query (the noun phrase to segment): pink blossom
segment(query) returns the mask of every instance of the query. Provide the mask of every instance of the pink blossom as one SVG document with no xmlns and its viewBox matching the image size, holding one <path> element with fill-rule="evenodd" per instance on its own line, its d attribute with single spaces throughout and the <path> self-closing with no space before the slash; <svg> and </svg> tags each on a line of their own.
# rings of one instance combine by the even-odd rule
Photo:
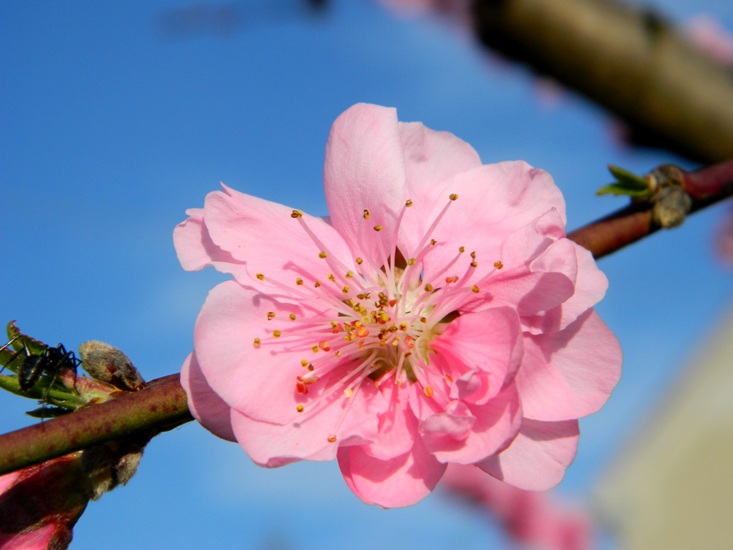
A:
<svg viewBox="0 0 733 550">
<path fill-rule="evenodd" d="M 79 469 L 72 455 L 62 457 L 0 476 L 0 550 L 44 550 L 48 548 L 61 549 L 66 548 L 72 539 L 72 528 L 86 507 L 88 497 L 78 494 Z"/>
<path fill-rule="evenodd" d="M 620 376 L 621 353 L 617 340 L 591 307 L 604 295 L 608 283 L 588 252 L 565 237 L 565 209 L 562 195 L 548 174 L 519 161 L 482 165 L 476 151 L 452 134 L 433 131 L 418 123 L 399 123 L 394 109 L 359 103 L 335 121 L 326 147 L 325 190 L 330 216 L 326 220 L 227 188 L 208 194 L 203 209 L 192 209 L 173 234 L 182 267 L 192 271 L 211 265 L 235 278 L 212 289 L 196 322 L 193 353 L 183 365 L 182 378 L 192 412 L 203 425 L 221 437 L 238 442 L 258 465 L 274 467 L 301 460 L 337 460 L 347 484 L 362 500 L 389 508 L 417 503 L 434 488 L 449 463 L 472 464 L 499 479 L 525 489 L 546 489 L 558 483 L 576 453 L 579 418 L 600 409 Z"/>
<path fill-rule="evenodd" d="M 489 476 L 482 475 L 480 469 L 452 464 L 447 469 L 440 486 L 444 489 L 479 506 L 493 517 L 497 518 L 510 536 L 518 542 L 531 548 L 547 550 L 586 550 L 592 546 L 592 522 L 589 516 L 579 508 L 560 504 L 545 492 L 522 490 Z"/>
</svg>

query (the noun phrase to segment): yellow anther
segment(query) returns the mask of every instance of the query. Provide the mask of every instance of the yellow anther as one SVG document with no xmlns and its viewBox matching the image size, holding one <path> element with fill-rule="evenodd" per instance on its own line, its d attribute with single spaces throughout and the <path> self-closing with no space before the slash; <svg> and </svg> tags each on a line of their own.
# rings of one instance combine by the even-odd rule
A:
<svg viewBox="0 0 733 550">
<path fill-rule="evenodd" d="M 365 219 L 369 219 L 370 217 L 370 212 L 368 209 L 364 209 L 363 212 L 363 218 Z"/>
<path fill-rule="evenodd" d="M 337 439 L 336 435 L 329 435 L 327 439 L 329 443 L 334 443 L 338 440 Z"/>
<path fill-rule="evenodd" d="M 504 267 L 503 263 L 499 260 L 498 260 L 493 264 L 496 269 L 501 269 Z"/>
<path fill-rule="evenodd" d="M 280 337 L 282 333 L 281 332 L 280 330 L 274 330 L 273 333 L 273 337 L 278 338 Z"/>
<path fill-rule="evenodd" d="M 303 216 L 303 212 L 298 210 L 293 209 L 291 213 L 291 218 L 297 219 L 295 218 L 300 218 Z"/>
<path fill-rule="evenodd" d="M 312 347 L 311 349 L 313 353 L 317 353 L 319 351 L 319 347 L 317 344 L 313 346 Z"/>
<path fill-rule="evenodd" d="M 320 281 L 315 281 L 314 286 L 316 288 L 320 287 L 321 285 Z"/>
<path fill-rule="evenodd" d="M 331 273 L 329 273 L 329 275 L 327 277 L 329 281 L 334 282 L 336 281 L 335 276 Z"/>
<path fill-rule="evenodd" d="M 296 407 L 296 409 L 298 413 L 302 413 L 304 409 L 304 406 L 302 404 L 298 404 Z"/>
<path fill-rule="evenodd" d="M 427 323 L 427 318 L 423 316 L 424 317 L 420 317 L 420 322 L 425 323 Z"/>
<path fill-rule="evenodd" d="M 302 359 L 301 362 L 301 366 L 305 368 L 306 367 L 307 367 L 309 363 L 308 360 L 304 359 Z"/>
<path fill-rule="evenodd" d="M 345 275 L 345 278 L 352 278 L 353 276 L 353 272 L 349 270 Z"/>
<path fill-rule="evenodd" d="M 423 392 L 426 398 L 432 398 L 434 395 L 434 391 L 432 387 L 428 385 L 429 386 L 425 386 Z"/>
<path fill-rule="evenodd" d="M 470 265 L 472 268 L 476 268 L 478 265 L 478 263 L 474 261 L 473 263 L 472 261 Z"/>
<path fill-rule="evenodd" d="M 415 258 L 411 258 L 407 260 L 407 264 L 412 266 L 416 264 L 416 260 Z"/>
<path fill-rule="evenodd" d="M 358 265 L 361 265 L 363 261 L 362 258 L 358 257 L 355 260 Z"/>
<path fill-rule="evenodd" d="M 304 282 L 302 278 L 297 278 L 296 281 L 296 285 L 300 286 L 304 284 Z"/>
<path fill-rule="evenodd" d="M 355 332 L 356 334 L 359 338 L 364 338 L 369 335 L 369 330 L 366 326 L 362 325 L 357 328 Z"/>
<path fill-rule="evenodd" d="M 268 312 L 267 314 L 267 318 L 268 320 L 272 320 L 274 317 L 275 319 L 276 313 L 274 312 Z"/>
<path fill-rule="evenodd" d="M 458 250 L 459 250 L 460 253 L 464 253 L 465 252 L 465 248 L 464 246 L 460 246 Z"/>
<path fill-rule="evenodd" d="M 349 285 L 345 285 L 342 289 L 342 294 L 348 294 L 350 290 L 350 289 Z"/>
<path fill-rule="evenodd" d="M 383 226 L 381 225 L 375 225 L 373 229 L 378 232 L 382 230 L 383 228 Z"/>
<path fill-rule="evenodd" d="M 426 292 L 432 292 L 433 290 L 433 286 L 429 283 L 424 286 Z"/>
<path fill-rule="evenodd" d="M 406 207 L 411 207 L 413 205 L 413 201 L 410 199 L 408 199 L 405 204 Z"/>
<path fill-rule="evenodd" d="M 319 251 L 319 256 L 321 259 L 325 259 L 327 257 L 327 253 L 325 251 L 321 251 L 320 253 Z"/>
<path fill-rule="evenodd" d="M 289 316 L 290 320 L 295 321 L 296 319 L 296 315 L 293 313 L 289 314 Z"/>
<path fill-rule="evenodd" d="M 479 287 L 477 285 L 473 285 L 471 288 L 472 292 L 477 293 L 480 291 Z"/>
<path fill-rule="evenodd" d="M 437 242 L 435 239 L 431 239 L 430 243 L 432 247 L 433 246 L 437 244 Z"/>
<path fill-rule="evenodd" d="M 458 199 L 459 195 L 454 193 L 449 195 L 449 199 L 452 201 L 454 201 Z"/>
<path fill-rule="evenodd" d="M 334 354 L 336 357 L 340 357 L 341 356 L 341 352 L 340 350 L 336 350 L 334 353 Z"/>
<path fill-rule="evenodd" d="M 476 252 L 474 251 L 470 253 L 471 258 L 474 259 L 476 258 Z"/>
<path fill-rule="evenodd" d="M 345 397 L 350 398 L 353 396 L 353 390 L 350 388 L 348 388 L 344 390 Z"/>
<path fill-rule="evenodd" d="M 260 273 L 257 273 L 256 276 L 257 279 L 261 281 L 263 281 L 265 277 L 264 274 Z"/>
<path fill-rule="evenodd" d="M 255 338 L 253 344 L 255 348 L 259 348 L 261 346 L 261 342 L 260 338 Z"/>
</svg>

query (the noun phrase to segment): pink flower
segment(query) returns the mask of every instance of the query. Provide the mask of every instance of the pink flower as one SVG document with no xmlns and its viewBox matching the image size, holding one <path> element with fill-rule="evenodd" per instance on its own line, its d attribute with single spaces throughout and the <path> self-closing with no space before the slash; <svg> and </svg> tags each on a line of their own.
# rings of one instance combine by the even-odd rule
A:
<svg viewBox="0 0 733 550">
<path fill-rule="evenodd" d="M 688 21 L 686 25 L 686 32 L 690 40 L 703 51 L 707 53 L 714 59 L 727 66 L 733 66 L 733 36 L 712 16 L 705 14 L 699 14 Z"/>
<path fill-rule="evenodd" d="M 619 378 L 621 357 L 618 341 L 592 309 L 605 293 L 607 282 L 587 251 L 565 238 L 565 211 L 562 195 L 548 174 L 517 161 L 483 165 L 472 147 L 449 133 L 432 131 L 419 123 L 398 123 L 395 110 L 361 103 L 347 110 L 335 121 L 327 144 L 324 180 L 330 219 L 319 218 L 226 188 L 208 195 L 203 209 L 192 209 L 173 234 L 179 258 L 185 269 L 196 270 L 211 265 L 235 278 L 212 289 L 197 321 L 194 336 L 195 351 L 183 365 L 182 378 L 193 414 L 217 436 L 237 441 L 258 465 L 274 467 L 300 460 L 337 460 L 347 484 L 363 501 L 389 507 L 413 504 L 432 491 L 449 463 L 472 464 L 494 476 L 524 489 L 545 489 L 558 483 L 576 453 L 579 418 L 600 409 Z"/>
<path fill-rule="evenodd" d="M 67 548 L 72 538 L 72 529 L 84 510 L 89 499 L 83 492 L 83 485 L 76 455 L 68 455 L 0 476 L 0 550 L 29 550 L 53 548 L 60 549 Z"/>
<path fill-rule="evenodd" d="M 448 467 L 440 486 L 454 494 L 478 505 L 492 516 L 498 518 L 507 533 L 518 542 L 532 548 L 547 550 L 585 550 L 592 547 L 592 522 L 590 517 L 580 509 L 562 505 L 552 499 L 548 493 L 522 490 L 489 476 L 481 475 L 481 471 L 475 468 L 453 464 Z"/>
</svg>

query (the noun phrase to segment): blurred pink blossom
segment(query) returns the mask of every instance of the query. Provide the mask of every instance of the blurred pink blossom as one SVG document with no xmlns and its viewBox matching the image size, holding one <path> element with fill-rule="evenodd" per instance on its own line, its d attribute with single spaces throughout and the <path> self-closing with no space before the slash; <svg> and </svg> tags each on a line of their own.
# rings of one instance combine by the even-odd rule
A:
<svg viewBox="0 0 733 550">
<path fill-rule="evenodd" d="M 586 550 L 592 547 L 592 522 L 589 516 L 579 508 L 559 504 L 547 492 L 527 491 L 519 489 L 492 477 L 483 475 L 478 469 L 452 464 L 447 469 L 441 482 L 440 487 L 459 497 L 474 503 L 498 519 L 509 535 L 518 542 L 531 548 L 546 550 Z"/>
<path fill-rule="evenodd" d="M 216 435 L 239 443 L 256 463 L 271 468 L 300 460 L 338 460 L 345 482 L 364 501 L 391 508 L 416 503 L 434 488 L 449 463 L 472 464 L 494 476 L 524 489 L 546 489 L 559 482 L 577 450 L 578 418 L 596 411 L 605 403 L 620 374 L 621 353 L 617 340 L 591 307 L 603 297 L 608 283 L 588 252 L 565 237 L 565 204 L 550 175 L 519 161 L 484 165 L 469 144 L 448 133 L 432 131 L 419 123 L 399 123 L 394 109 L 359 103 L 335 121 L 326 147 L 325 192 L 331 218 L 323 219 L 223 187 L 207 196 L 204 208 L 188 210 L 189 217 L 173 232 L 177 253 L 184 269 L 196 270 L 210 265 L 235 277 L 211 290 L 196 323 L 193 353 L 183 365 L 182 380 L 193 414 Z"/>
<path fill-rule="evenodd" d="M 86 507 L 88 497 L 80 495 L 77 488 L 78 470 L 76 459 L 70 456 L 65 456 L 14 472 L 0 476 L 0 550 L 44 550 L 48 548 L 59 550 L 67 547 L 72 538 L 72 528 Z"/>
<path fill-rule="evenodd" d="M 688 21 L 686 25 L 685 32 L 693 43 L 702 50 L 721 63 L 728 66 L 733 66 L 733 35 L 724 28 L 716 19 L 709 15 L 705 14 L 699 14 Z"/>
</svg>

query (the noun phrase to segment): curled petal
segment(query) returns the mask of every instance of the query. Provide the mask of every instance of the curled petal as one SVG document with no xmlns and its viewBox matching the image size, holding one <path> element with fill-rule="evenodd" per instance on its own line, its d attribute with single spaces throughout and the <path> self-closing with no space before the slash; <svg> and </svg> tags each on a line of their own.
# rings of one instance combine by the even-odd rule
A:
<svg viewBox="0 0 733 550">
<path fill-rule="evenodd" d="M 471 419 L 470 428 L 459 434 L 455 428 L 469 428 L 467 422 L 459 423 L 460 417 L 452 414 L 452 422 L 447 422 L 446 414 L 435 415 L 441 417 L 439 422 L 432 422 L 433 418 L 428 418 L 421 426 L 425 433 L 424 438 L 427 446 L 438 460 L 448 463 L 472 464 L 483 460 L 501 451 L 516 436 L 522 421 L 521 406 L 514 386 L 510 385 L 502 392 L 487 403 L 480 405 L 473 405 L 461 411 L 463 419 Z"/>
<path fill-rule="evenodd" d="M 548 490 L 560 482 L 566 469 L 575 457 L 579 432 L 577 420 L 558 422 L 541 422 L 525 419 L 518 434 L 509 447 L 496 456 L 476 464 L 483 470 L 497 478 L 521 489 L 537 491 Z"/>
<path fill-rule="evenodd" d="M 224 273 L 230 273 L 239 278 L 245 274 L 243 264 L 234 258 L 227 252 L 218 247 L 211 239 L 203 217 L 204 209 L 188 209 L 189 218 L 174 228 L 174 243 L 179 261 L 184 269 L 190 271 L 196 271 L 208 266 L 212 266 Z"/>
<path fill-rule="evenodd" d="M 473 371 L 483 372 L 488 384 L 481 384 L 484 394 L 476 393 L 477 385 L 466 385 L 465 389 L 473 392 L 469 398 L 464 392 L 463 397 L 473 403 L 484 403 L 499 392 L 504 385 L 507 378 L 513 376 L 521 361 L 523 351 L 519 322 L 516 312 L 509 308 L 499 307 L 460 316 L 447 325 L 444 332 L 433 339 L 430 347 L 438 353 L 440 360 L 450 365 L 450 372 L 461 374 Z"/>
</svg>

